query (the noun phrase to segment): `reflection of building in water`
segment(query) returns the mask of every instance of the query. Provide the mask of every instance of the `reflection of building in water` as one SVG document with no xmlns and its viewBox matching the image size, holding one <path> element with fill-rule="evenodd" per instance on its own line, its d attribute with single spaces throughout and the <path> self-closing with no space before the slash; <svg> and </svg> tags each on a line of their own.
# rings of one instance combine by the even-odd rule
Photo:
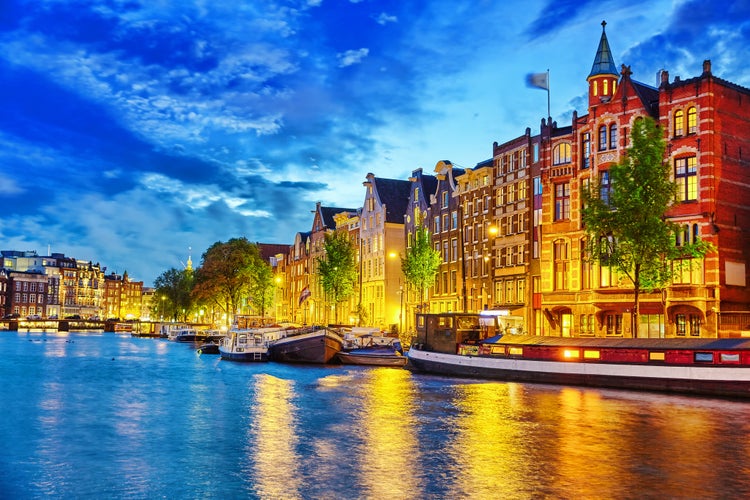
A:
<svg viewBox="0 0 750 500">
<path fill-rule="evenodd" d="M 295 407 L 291 400 L 294 395 L 293 382 L 276 378 L 269 375 L 258 375 L 255 379 L 255 400 L 252 406 L 255 410 L 253 418 L 254 425 L 249 428 L 250 435 L 247 441 L 254 444 L 248 451 L 251 459 L 250 469 L 243 472 L 260 498 L 300 498 L 300 476 L 292 472 L 299 468 L 299 457 L 296 452 L 297 436 L 295 425 Z"/>
<path fill-rule="evenodd" d="M 457 398 L 454 403 L 459 410 L 456 421 L 449 426 L 456 431 L 456 438 L 449 443 L 447 452 L 450 456 L 453 469 L 445 472 L 453 477 L 452 488 L 446 498 L 516 498 L 533 496 L 528 488 L 530 478 L 538 475 L 533 458 L 524 452 L 529 438 L 528 422 L 521 416 L 527 406 L 522 399 L 521 386 L 516 384 L 494 383 L 463 384 L 457 387 Z"/>
<path fill-rule="evenodd" d="M 416 423 L 414 403 L 415 397 L 411 375 L 408 371 L 389 368 L 376 368 L 369 371 L 364 402 L 360 418 L 364 442 L 364 452 L 358 454 L 361 458 L 360 468 L 362 476 L 361 482 L 364 486 L 367 498 L 421 498 L 420 486 L 413 481 L 413 471 L 419 462 L 419 457 L 415 434 L 408 431 L 414 428 Z"/>
</svg>

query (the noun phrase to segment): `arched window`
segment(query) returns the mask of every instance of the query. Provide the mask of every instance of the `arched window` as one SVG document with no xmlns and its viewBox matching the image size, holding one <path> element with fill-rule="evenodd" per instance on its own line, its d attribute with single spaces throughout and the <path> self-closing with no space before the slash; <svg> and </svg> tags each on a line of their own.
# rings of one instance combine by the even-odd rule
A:
<svg viewBox="0 0 750 500">
<path fill-rule="evenodd" d="M 688 122 L 688 134 L 692 134 L 697 132 L 697 112 L 695 107 L 690 107 L 687 112 Z"/>
<path fill-rule="evenodd" d="M 682 110 L 677 110 L 674 114 L 674 136 L 682 136 L 684 133 L 684 114 Z"/>
<path fill-rule="evenodd" d="M 570 163 L 571 159 L 571 148 L 570 144 L 566 143 L 561 143 L 556 146 L 553 150 L 553 165 L 559 165 L 561 164 Z"/>
<path fill-rule="evenodd" d="M 610 127 L 609 132 L 609 148 L 612 149 L 617 149 L 617 125 L 613 123 Z"/>
<path fill-rule="evenodd" d="M 600 125 L 598 132 L 599 132 L 598 149 L 599 151 L 603 151 L 607 149 L 607 127 L 604 125 Z"/>
</svg>

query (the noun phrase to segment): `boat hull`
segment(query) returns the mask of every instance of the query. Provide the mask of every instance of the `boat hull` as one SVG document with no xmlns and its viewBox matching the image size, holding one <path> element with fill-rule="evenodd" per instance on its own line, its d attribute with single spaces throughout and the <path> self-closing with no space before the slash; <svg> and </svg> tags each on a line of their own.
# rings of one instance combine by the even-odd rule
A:
<svg viewBox="0 0 750 500">
<path fill-rule="evenodd" d="M 299 363 L 325 364 L 331 362 L 343 346 L 343 340 L 338 334 L 326 329 L 316 330 L 316 331 L 289 336 L 276 341 L 270 346 L 269 353 L 270 357 L 273 361 Z"/>
<path fill-rule="evenodd" d="M 750 398 L 750 367 L 729 367 L 644 365 L 638 364 L 570 362 L 501 358 L 439 353 L 413 349 L 408 352 L 409 365 L 413 370 L 434 374 L 528 382 L 617 388 L 695 394 L 715 396 Z"/>
<path fill-rule="evenodd" d="M 343 364 L 370 366 L 403 367 L 407 364 L 408 360 L 405 356 L 391 352 L 374 352 L 371 350 L 366 350 L 369 352 L 357 352 L 357 350 L 351 351 L 342 351 L 337 354 L 339 361 Z"/>
<path fill-rule="evenodd" d="M 236 350 L 225 349 L 223 346 L 219 346 L 219 351 L 221 358 L 227 360 L 243 362 L 264 362 L 269 361 L 269 351 L 267 347 L 251 347 L 239 352 Z"/>
</svg>

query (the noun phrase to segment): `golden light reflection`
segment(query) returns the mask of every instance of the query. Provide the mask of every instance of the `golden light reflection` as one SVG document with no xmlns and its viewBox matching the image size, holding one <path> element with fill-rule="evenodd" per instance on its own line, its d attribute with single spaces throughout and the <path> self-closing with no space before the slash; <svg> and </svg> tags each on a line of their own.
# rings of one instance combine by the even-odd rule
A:
<svg viewBox="0 0 750 500">
<path fill-rule="evenodd" d="M 295 407 L 292 401 L 294 394 L 293 382 L 264 374 L 255 377 L 255 414 L 249 442 L 253 443 L 253 449 L 249 450 L 254 460 L 252 480 L 260 498 L 301 498 L 300 489 L 300 475 L 293 472 L 299 469 L 300 459 L 296 451 L 297 437 L 295 426 Z"/>
<path fill-rule="evenodd" d="M 460 411 L 456 423 L 451 426 L 457 430 L 456 438 L 450 444 L 449 452 L 455 464 L 453 486 L 449 496 L 453 498 L 517 498 L 532 477 L 531 464 L 525 450 L 527 436 L 523 420 L 516 414 L 522 411 L 523 405 L 518 384 L 488 383 L 476 383 L 457 387 L 458 394 L 455 404 Z"/>
<path fill-rule="evenodd" d="M 416 397 L 410 371 L 388 368 L 375 368 L 368 371 L 367 390 L 365 394 L 362 410 L 361 421 L 365 451 L 358 454 L 361 458 L 360 462 L 361 478 L 368 498 L 418 498 L 422 497 L 420 486 L 413 481 L 412 471 L 419 463 L 418 449 L 415 433 L 409 431 L 415 427 L 415 407 L 413 402 Z"/>
</svg>

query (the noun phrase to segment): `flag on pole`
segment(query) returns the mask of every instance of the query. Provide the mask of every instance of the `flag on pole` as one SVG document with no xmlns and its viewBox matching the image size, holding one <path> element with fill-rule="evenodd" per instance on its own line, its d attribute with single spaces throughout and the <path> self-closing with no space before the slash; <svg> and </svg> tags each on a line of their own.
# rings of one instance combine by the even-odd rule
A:
<svg viewBox="0 0 750 500">
<path fill-rule="evenodd" d="M 304 302 L 306 300 L 310 297 L 311 293 L 308 285 L 301 291 L 299 298 L 299 306 L 301 306 Z"/>
<path fill-rule="evenodd" d="M 546 72 L 544 73 L 533 73 L 527 74 L 526 78 L 526 82 L 529 87 L 542 89 L 549 90 L 549 76 Z"/>
</svg>

